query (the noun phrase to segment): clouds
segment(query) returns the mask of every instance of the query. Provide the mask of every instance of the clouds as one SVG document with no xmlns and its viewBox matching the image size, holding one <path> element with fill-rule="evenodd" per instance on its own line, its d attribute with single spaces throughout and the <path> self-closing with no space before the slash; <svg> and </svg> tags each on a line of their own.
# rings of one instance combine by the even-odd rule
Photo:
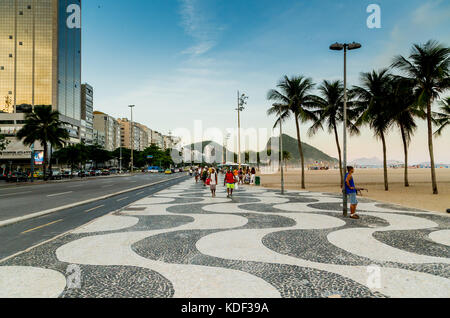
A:
<svg viewBox="0 0 450 318">
<path fill-rule="evenodd" d="M 195 44 L 183 51 L 182 54 L 190 55 L 194 57 L 202 55 L 208 52 L 217 44 L 217 40 L 220 32 L 223 28 L 216 25 L 213 21 L 213 12 L 206 7 L 204 2 L 197 0 L 179 0 L 180 6 L 181 24 L 186 34 L 193 38 Z"/>
</svg>

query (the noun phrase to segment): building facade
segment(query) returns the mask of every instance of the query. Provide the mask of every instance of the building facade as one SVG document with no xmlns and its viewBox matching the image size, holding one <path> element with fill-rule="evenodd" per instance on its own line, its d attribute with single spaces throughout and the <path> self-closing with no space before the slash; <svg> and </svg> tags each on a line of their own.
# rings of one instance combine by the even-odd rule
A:
<svg viewBox="0 0 450 318">
<path fill-rule="evenodd" d="M 65 128 L 69 131 L 70 137 L 69 143 L 80 143 L 81 111 L 81 26 L 80 22 L 81 0 L 0 0 L 0 133 L 5 134 L 11 142 L 5 152 L 0 153 L 0 161 L 23 161 L 28 162 L 32 151 L 14 137 L 16 132 L 22 127 L 26 114 L 32 111 L 34 107 L 43 105 L 50 106 L 55 110 L 59 111 Z M 35 145 L 35 150 L 40 150 L 41 145 Z"/>
<path fill-rule="evenodd" d="M 82 84 L 81 91 L 81 141 L 87 145 L 93 145 L 93 128 L 94 130 L 93 123 L 93 101 L 94 95 L 93 87 L 88 84 Z"/>
<path fill-rule="evenodd" d="M 104 149 L 109 151 L 113 151 L 120 147 L 120 141 L 118 137 L 120 134 L 120 124 L 116 119 L 109 115 L 98 111 L 93 111 L 94 119 L 94 129 L 99 132 L 103 133 L 105 137 L 105 142 Z"/>
</svg>

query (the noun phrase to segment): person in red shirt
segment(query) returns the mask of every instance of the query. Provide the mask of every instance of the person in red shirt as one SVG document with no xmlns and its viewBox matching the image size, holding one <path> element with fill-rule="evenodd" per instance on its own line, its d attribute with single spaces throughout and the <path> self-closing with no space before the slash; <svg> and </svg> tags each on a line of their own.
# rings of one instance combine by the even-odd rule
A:
<svg viewBox="0 0 450 318">
<path fill-rule="evenodd" d="M 234 174 L 233 173 L 231 167 L 227 172 L 225 176 L 224 183 L 224 187 L 226 184 L 227 190 L 227 198 L 228 198 L 232 197 L 234 188 L 235 188 L 236 179 Z"/>
</svg>

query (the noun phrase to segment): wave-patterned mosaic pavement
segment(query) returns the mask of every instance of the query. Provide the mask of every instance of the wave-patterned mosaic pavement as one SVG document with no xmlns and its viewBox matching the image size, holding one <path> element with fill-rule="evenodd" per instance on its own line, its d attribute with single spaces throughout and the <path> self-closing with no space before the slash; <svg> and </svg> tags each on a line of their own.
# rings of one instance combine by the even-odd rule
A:
<svg viewBox="0 0 450 318">
<path fill-rule="evenodd" d="M 188 180 L 157 194 L 139 201 L 122 210 L 101 218 L 70 233 L 0 264 L 0 297 L 156 297 L 209 298 L 213 297 L 236 298 L 361 297 L 450 297 L 450 220 L 447 215 L 409 209 L 362 199 L 359 205 L 361 220 L 342 217 L 340 198 L 333 194 L 289 191 L 283 197 L 278 191 L 252 187 L 241 188 L 232 199 L 227 199 L 224 188 L 219 186 L 217 197 L 213 199 L 208 189 Z M 74 264 L 81 275 L 77 286 L 66 283 L 72 281 Z"/>
</svg>

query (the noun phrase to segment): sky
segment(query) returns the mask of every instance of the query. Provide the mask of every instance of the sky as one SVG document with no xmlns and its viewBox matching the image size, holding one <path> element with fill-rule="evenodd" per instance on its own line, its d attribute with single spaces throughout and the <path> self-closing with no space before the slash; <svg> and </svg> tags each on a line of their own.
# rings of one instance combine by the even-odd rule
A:
<svg viewBox="0 0 450 318">
<path fill-rule="evenodd" d="M 94 86 L 94 108 L 117 118 L 130 117 L 127 105 L 134 104 L 134 120 L 166 134 L 179 128 L 194 129 L 194 121 L 201 120 L 204 128 L 214 127 L 223 130 L 237 127 L 236 98 L 238 89 L 250 97 L 240 122 L 244 128 L 272 128 L 276 119 L 265 114 L 271 103 L 266 98 L 268 90 L 273 89 L 284 75 L 301 75 L 312 78 L 316 84 L 326 80 L 337 80 L 343 78 L 343 53 L 328 50 L 331 43 L 356 41 L 362 44 L 362 49 L 348 52 L 348 80 L 350 86 L 358 84 L 360 73 L 389 66 L 396 54 L 408 55 L 413 43 L 423 43 L 432 38 L 450 46 L 450 0 L 368 0 L 176 0 L 84 0 L 82 9 L 83 55 L 82 80 Z M 364 128 L 361 135 L 349 139 L 349 159 L 368 157 L 382 158 L 382 145 L 368 128 Z M 410 163 L 428 162 L 426 122 L 421 122 L 410 147 Z M 304 141 L 335 157 L 337 153 L 334 137 L 323 131 L 311 138 L 306 135 L 310 124 L 303 124 L 301 130 Z M 450 128 L 439 138 L 435 139 L 435 162 L 450 163 Z M 395 128 L 387 136 L 389 160 L 403 160 L 403 150 L 400 135 Z M 381 28 L 368 28 L 366 21 L 370 14 L 366 10 L 372 3 L 381 7 Z M 292 119 L 284 124 L 287 135 L 296 136 L 295 124 Z"/>
</svg>

